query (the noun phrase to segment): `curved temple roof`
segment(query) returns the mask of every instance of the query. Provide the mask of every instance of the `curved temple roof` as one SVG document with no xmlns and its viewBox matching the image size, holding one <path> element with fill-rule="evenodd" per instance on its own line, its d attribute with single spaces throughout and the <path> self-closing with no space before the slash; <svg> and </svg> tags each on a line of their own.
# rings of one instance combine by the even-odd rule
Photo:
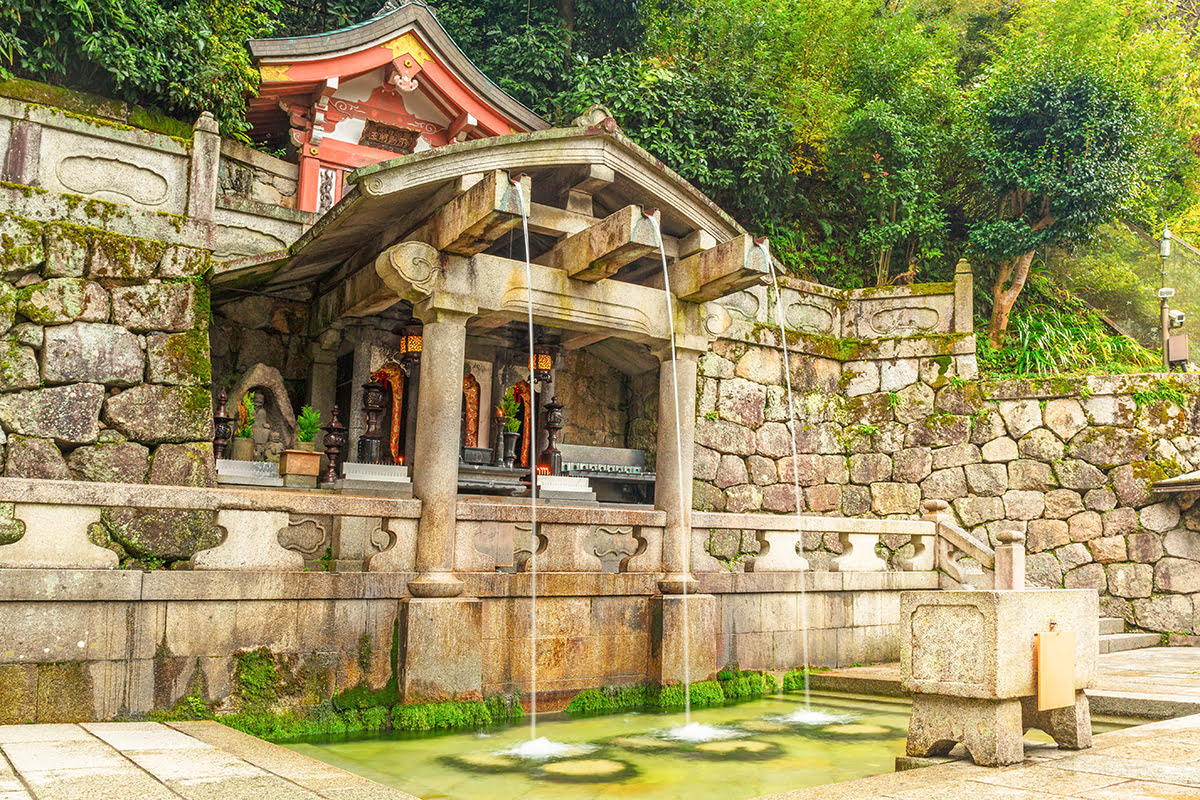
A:
<svg viewBox="0 0 1200 800">
<path fill-rule="evenodd" d="M 549 127 L 549 123 L 507 94 L 483 74 L 457 46 L 423 2 L 406 2 L 398 8 L 353 26 L 330 32 L 298 37 L 250 40 L 247 45 L 253 60 L 262 72 L 263 82 L 259 97 L 250 99 L 248 116 L 256 128 L 265 129 L 282 119 L 277 100 L 281 94 L 298 95 L 311 94 L 331 78 L 346 78 L 385 66 L 406 53 L 412 53 L 427 74 L 435 71 L 434 80 L 442 92 L 462 92 L 464 96 L 473 97 L 472 113 L 482 108 L 494 111 L 495 119 L 480 118 L 481 127 L 495 135 L 517 130 L 541 130 Z"/>
</svg>

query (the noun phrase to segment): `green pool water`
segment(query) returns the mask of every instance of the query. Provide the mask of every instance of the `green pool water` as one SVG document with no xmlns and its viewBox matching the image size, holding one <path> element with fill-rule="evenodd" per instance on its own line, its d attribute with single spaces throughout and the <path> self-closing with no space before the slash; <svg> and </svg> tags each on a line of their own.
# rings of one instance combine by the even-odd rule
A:
<svg viewBox="0 0 1200 800">
<path fill-rule="evenodd" d="M 635 798 L 648 800 L 735 800 L 893 771 L 895 757 L 904 753 L 909 707 L 903 702 L 814 697 L 812 708 L 847 717 L 842 723 L 815 726 L 783 723 L 776 720 L 804 707 L 801 697 L 787 695 L 731 706 L 693 711 L 692 721 L 729 728 L 736 736 L 711 745 L 696 746 L 663 740 L 654 734 L 683 724 L 684 714 L 631 713 L 572 719 L 560 714 L 539 719 L 537 734 L 555 741 L 589 746 L 589 752 L 539 763 L 515 761 L 499 753 L 529 738 L 528 725 L 504 727 L 483 732 L 287 744 L 292 750 L 426 799 L 443 798 L 454 800 Z M 608 770 L 608 775 L 580 774 Z"/>
</svg>

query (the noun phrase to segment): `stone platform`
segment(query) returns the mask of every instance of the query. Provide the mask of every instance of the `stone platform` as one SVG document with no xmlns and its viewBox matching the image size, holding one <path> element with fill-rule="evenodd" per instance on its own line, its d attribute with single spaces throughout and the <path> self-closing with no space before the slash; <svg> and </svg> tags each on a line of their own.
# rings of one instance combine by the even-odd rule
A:
<svg viewBox="0 0 1200 800">
<path fill-rule="evenodd" d="M 163 724 L 149 722 L 15 725 L 0 726 L 0 800 L 243 800 L 416 800 L 411 796 L 210 721 Z"/>
</svg>

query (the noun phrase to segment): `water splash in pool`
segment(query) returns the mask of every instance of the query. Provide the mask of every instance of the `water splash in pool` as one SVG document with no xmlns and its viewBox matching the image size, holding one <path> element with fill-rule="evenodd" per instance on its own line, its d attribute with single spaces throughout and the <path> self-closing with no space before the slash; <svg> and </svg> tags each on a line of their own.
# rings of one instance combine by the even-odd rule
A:
<svg viewBox="0 0 1200 800">
<path fill-rule="evenodd" d="M 787 715 L 778 715 L 766 717 L 769 721 L 794 725 L 817 726 L 849 722 L 856 718 L 852 715 L 836 714 L 808 709 L 799 709 Z"/>
<path fill-rule="evenodd" d="M 666 739 L 691 743 L 699 743 L 740 737 L 747 734 L 737 730 L 694 722 L 667 730 L 661 737 Z"/>
<path fill-rule="evenodd" d="M 524 741 L 502 752 L 503 755 L 509 755 L 526 760 L 541 761 L 585 754 L 595 750 L 596 746 L 585 744 L 575 744 L 552 741 L 543 736 L 538 738 Z"/>
</svg>

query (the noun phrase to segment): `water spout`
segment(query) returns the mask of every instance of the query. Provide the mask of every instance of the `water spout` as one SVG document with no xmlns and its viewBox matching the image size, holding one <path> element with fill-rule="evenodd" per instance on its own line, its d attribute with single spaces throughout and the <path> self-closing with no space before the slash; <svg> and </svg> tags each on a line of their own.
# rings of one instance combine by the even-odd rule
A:
<svg viewBox="0 0 1200 800">
<path fill-rule="evenodd" d="M 660 224 L 653 209 L 642 211 L 653 228 L 661 259 L 668 326 L 670 341 L 675 434 L 676 475 L 682 480 L 683 475 L 681 413 L 678 394 L 679 384 L 673 302 Z M 680 523 L 683 528 L 680 563 L 682 567 L 681 594 L 681 609 L 683 621 L 683 668 L 684 674 L 683 689 L 685 704 L 685 727 L 691 723 L 690 693 L 690 626 L 688 608 L 687 580 L 690 576 L 690 551 L 691 535 L 690 516 L 688 512 L 685 487 L 680 485 L 678 494 L 680 505 Z"/>
<path fill-rule="evenodd" d="M 528 220 L 529 214 L 521 183 L 521 175 L 510 179 L 517 195 L 522 221 L 527 287 L 527 314 L 530 375 L 529 424 L 531 445 L 529 449 L 531 527 L 530 532 L 530 586 L 531 608 L 530 647 L 530 745 L 538 743 L 537 732 L 537 558 L 538 543 L 537 502 L 537 475 L 534 455 L 537 426 L 537 409 L 534 401 L 533 374 L 535 340 L 532 294 L 532 274 Z"/>
<path fill-rule="evenodd" d="M 788 413 L 789 438 L 792 460 L 794 498 L 799 552 L 802 559 L 804 549 L 801 511 L 802 507 L 797 446 L 795 436 L 795 409 L 791 376 L 789 351 L 785 326 L 783 301 L 779 282 L 766 238 L 756 240 L 756 245 L 762 252 L 767 264 L 776 300 L 776 313 L 782 351 Z M 804 710 L 811 713 L 809 679 L 809 653 L 807 603 L 805 584 L 803 578 L 800 582 L 800 606 L 799 610 L 802 652 Z"/>
</svg>

